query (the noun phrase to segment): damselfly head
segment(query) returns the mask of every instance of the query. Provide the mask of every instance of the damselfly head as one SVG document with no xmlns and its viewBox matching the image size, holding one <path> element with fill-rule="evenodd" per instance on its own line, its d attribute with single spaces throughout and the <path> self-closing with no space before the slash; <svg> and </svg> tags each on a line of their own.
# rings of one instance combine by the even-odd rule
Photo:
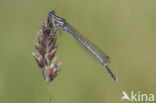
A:
<svg viewBox="0 0 156 103">
<path fill-rule="evenodd" d="M 55 11 L 53 9 L 52 11 L 48 13 L 48 17 L 51 18 L 53 14 L 54 15 L 55 15 Z"/>
<path fill-rule="evenodd" d="M 60 27 L 58 26 L 64 27 L 65 25 L 65 19 L 56 15 L 55 16 L 55 11 L 53 9 L 49 14 L 48 12 L 48 16 L 50 19 L 51 17 L 56 27 Z"/>
</svg>

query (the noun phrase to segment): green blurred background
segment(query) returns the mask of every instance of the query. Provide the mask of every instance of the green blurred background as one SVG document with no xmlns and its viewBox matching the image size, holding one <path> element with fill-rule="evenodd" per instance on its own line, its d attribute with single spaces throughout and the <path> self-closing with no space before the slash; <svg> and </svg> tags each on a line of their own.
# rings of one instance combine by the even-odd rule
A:
<svg viewBox="0 0 156 103">
<path fill-rule="evenodd" d="M 129 94 L 131 91 L 149 94 L 150 93 L 156 94 L 156 44 L 156 0 L 35 0 L 0 0 L 0 74 L 0 103 L 46 103 L 48 98 L 48 84 L 43 79 L 41 72 L 31 54 L 35 50 L 34 46 L 34 42 L 36 38 L 36 31 L 40 28 L 42 20 L 46 17 L 48 12 L 54 9 L 59 16 L 66 18 L 67 21 L 80 31 L 83 35 L 91 40 L 103 50 L 111 57 L 111 62 L 108 66 L 117 76 L 119 80 L 116 84 L 106 71 L 104 67 L 92 59 L 67 32 L 63 32 L 62 35 L 58 35 L 58 43 L 59 47 L 57 53 L 58 60 L 62 62 L 62 69 L 58 77 L 53 81 L 52 90 L 53 94 L 52 103 L 131 103 L 127 101 L 121 101 L 122 93 L 123 90 Z"/>
</svg>

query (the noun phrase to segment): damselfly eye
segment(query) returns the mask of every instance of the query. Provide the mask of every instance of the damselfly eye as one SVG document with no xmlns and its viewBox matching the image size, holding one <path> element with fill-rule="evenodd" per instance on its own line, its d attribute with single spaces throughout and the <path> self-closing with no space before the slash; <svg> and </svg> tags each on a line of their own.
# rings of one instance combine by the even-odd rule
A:
<svg viewBox="0 0 156 103">
<path fill-rule="evenodd" d="M 48 18 L 49 18 L 53 17 L 51 16 L 54 15 L 55 11 L 52 11 L 48 13 Z"/>
</svg>

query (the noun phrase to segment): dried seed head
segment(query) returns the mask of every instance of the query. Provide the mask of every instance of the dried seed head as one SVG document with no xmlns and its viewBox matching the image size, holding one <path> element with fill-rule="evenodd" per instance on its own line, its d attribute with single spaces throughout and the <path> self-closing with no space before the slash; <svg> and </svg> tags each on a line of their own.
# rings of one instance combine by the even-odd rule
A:
<svg viewBox="0 0 156 103">
<path fill-rule="evenodd" d="M 48 57 L 50 61 L 55 55 L 56 53 L 56 48 L 52 50 L 50 51 L 52 52 L 48 53 Z"/>
<path fill-rule="evenodd" d="M 57 62 L 57 58 L 56 57 L 53 61 L 53 59 L 56 53 L 57 48 L 56 47 L 55 43 L 56 43 L 57 36 L 56 35 L 53 31 L 53 24 L 51 19 L 49 18 L 45 18 L 47 19 L 43 20 L 41 28 L 37 33 L 37 38 L 35 44 L 36 48 L 36 52 L 32 54 L 37 62 L 40 68 L 42 69 L 43 75 L 46 81 L 50 82 L 51 81 L 57 76 L 58 72 L 60 69 L 61 63 Z"/>
<path fill-rule="evenodd" d="M 48 73 L 49 81 L 52 81 L 57 75 L 60 69 L 61 63 L 58 63 L 56 59 L 55 60 L 50 66 L 48 69 Z"/>
<path fill-rule="evenodd" d="M 43 56 L 37 53 L 32 53 L 32 54 L 37 62 L 38 66 L 43 70 L 45 69 L 46 62 L 45 61 L 43 57 L 41 57 Z"/>
<path fill-rule="evenodd" d="M 48 49 L 50 52 L 53 48 L 54 50 L 54 44 L 53 43 L 49 45 Z"/>
</svg>

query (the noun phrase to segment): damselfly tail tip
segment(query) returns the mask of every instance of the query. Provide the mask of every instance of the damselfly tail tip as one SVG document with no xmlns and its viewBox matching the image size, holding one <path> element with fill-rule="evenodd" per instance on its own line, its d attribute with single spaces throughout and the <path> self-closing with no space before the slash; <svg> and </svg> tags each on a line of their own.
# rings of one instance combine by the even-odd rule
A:
<svg viewBox="0 0 156 103">
<path fill-rule="evenodd" d="M 110 75 L 114 80 L 116 83 L 118 80 L 116 76 L 115 76 L 109 68 L 104 62 L 103 64 Z"/>
<path fill-rule="evenodd" d="M 117 82 L 118 82 L 118 78 L 113 74 L 111 72 L 111 75 L 114 81 Z"/>
<path fill-rule="evenodd" d="M 115 82 L 118 82 L 118 78 L 116 77 L 114 78 Z"/>
</svg>

